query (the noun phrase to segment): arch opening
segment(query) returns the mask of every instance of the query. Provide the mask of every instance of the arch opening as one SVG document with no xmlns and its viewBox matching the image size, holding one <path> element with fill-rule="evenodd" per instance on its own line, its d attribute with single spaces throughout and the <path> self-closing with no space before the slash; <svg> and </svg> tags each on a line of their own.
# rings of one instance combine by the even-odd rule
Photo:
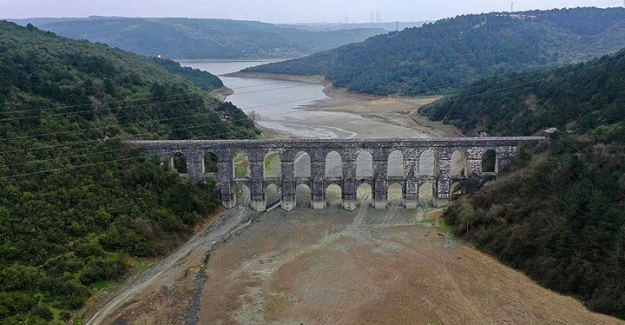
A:
<svg viewBox="0 0 625 325">
<path fill-rule="evenodd" d="M 456 182 L 452 184 L 450 188 L 450 199 L 453 201 L 457 200 L 463 193 L 463 187 L 462 183 L 458 182 Z"/>
<path fill-rule="evenodd" d="M 389 206 L 394 207 L 400 207 L 402 206 L 403 198 L 403 188 L 401 184 L 397 183 L 393 183 L 392 185 L 388 187 L 388 193 L 387 191 L 388 196 L 387 201 Z"/>
<path fill-rule="evenodd" d="M 267 206 L 268 207 L 272 206 L 272 205 L 281 200 L 281 196 L 277 185 L 275 184 L 271 184 L 266 187 L 265 191 L 265 195 Z"/>
<path fill-rule="evenodd" d="M 335 184 L 331 184 L 333 185 L 328 186 L 326 190 L 326 201 L 328 206 L 342 206 L 342 191 L 341 187 Z"/>
<path fill-rule="evenodd" d="M 300 184 L 296 189 L 296 207 L 308 208 L 311 207 L 312 196 L 311 195 L 311 190 L 307 185 L 303 184 Z"/>
<path fill-rule="evenodd" d="M 295 178 L 311 178 L 311 159 L 310 155 L 305 152 L 300 152 L 296 154 L 295 159 L 294 165 L 295 171 Z"/>
<path fill-rule="evenodd" d="M 389 155 L 388 162 L 388 168 L 387 166 L 388 177 L 400 177 L 404 178 L 405 176 L 404 156 L 402 152 L 398 151 L 394 151 Z"/>
<path fill-rule="evenodd" d="M 430 149 L 425 151 L 420 155 L 419 162 L 419 173 L 417 173 L 421 176 L 434 176 L 435 158 L 434 151 Z"/>
<path fill-rule="evenodd" d="M 181 174 L 187 174 L 188 172 L 187 161 L 187 157 L 183 154 L 180 152 L 176 152 L 172 157 L 171 161 L 172 169 L 173 170 Z"/>
<path fill-rule="evenodd" d="M 373 159 L 372 155 L 369 151 L 363 150 L 358 155 L 356 161 L 356 179 L 373 178 Z"/>
<path fill-rule="evenodd" d="M 463 151 L 457 150 L 451 155 L 451 178 L 457 178 L 466 177 L 466 155 Z"/>
<path fill-rule="evenodd" d="M 235 189 L 235 192 L 236 200 L 238 204 L 242 203 L 246 205 L 250 204 L 251 191 L 250 190 L 246 185 L 242 184 L 238 184 Z"/>
<path fill-rule="evenodd" d="M 419 203 L 420 205 L 428 207 L 433 205 L 434 193 L 434 186 L 431 182 L 426 182 L 419 187 Z"/>
<path fill-rule="evenodd" d="M 482 172 L 485 173 L 496 173 L 498 172 L 497 165 L 498 159 L 496 151 L 492 149 L 488 149 L 482 156 Z"/>
<path fill-rule="evenodd" d="M 338 152 L 332 151 L 326 156 L 325 169 L 325 174 L 326 178 L 342 178 L 343 174 L 342 163 L 342 158 Z"/>
<path fill-rule="evenodd" d="M 366 183 L 362 183 L 357 189 L 357 199 L 360 203 L 362 206 L 367 205 L 371 206 L 373 201 L 372 200 L 373 197 L 372 192 L 372 187 L 368 184 Z"/>
<path fill-rule="evenodd" d="M 219 163 L 217 155 L 211 152 L 207 152 L 204 156 L 204 172 L 206 173 L 213 174 L 217 174 L 219 170 Z"/>
<path fill-rule="evenodd" d="M 250 174 L 250 162 L 249 158 L 245 152 L 241 151 L 234 156 L 233 161 L 233 166 L 234 168 L 233 173 L 236 178 L 240 179 L 249 178 Z"/>
<path fill-rule="evenodd" d="M 276 152 L 270 152 L 265 155 L 264 160 L 264 178 L 280 178 L 282 174 L 281 167 L 281 160 L 280 155 Z"/>
</svg>

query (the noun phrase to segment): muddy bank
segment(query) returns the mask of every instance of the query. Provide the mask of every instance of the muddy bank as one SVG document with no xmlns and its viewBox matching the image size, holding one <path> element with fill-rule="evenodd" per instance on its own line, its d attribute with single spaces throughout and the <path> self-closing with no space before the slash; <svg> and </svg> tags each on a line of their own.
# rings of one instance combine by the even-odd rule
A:
<svg viewBox="0 0 625 325">
<path fill-rule="evenodd" d="M 326 117 L 322 116 L 314 122 L 332 127 L 341 128 L 348 123 L 354 124 L 349 131 L 360 133 L 354 137 L 399 137 L 403 136 L 430 137 L 457 137 L 462 135 L 456 128 L 437 122 L 433 122 L 419 115 L 418 111 L 422 106 L 430 103 L 440 98 L 439 96 L 413 97 L 378 96 L 363 94 L 352 93 L 340 88 L 333 87 L 331 83 L 321 76 L 306 76 L 280 75 L 238 72 L 224 75 L 230 77 L 266 79 L 289 81 L 323 85 L 325 95 L 329 97 L 301 107 L 303 112 L 323 111 L 328 113 L 333 112 L 338 115 Z M 356 114 L 365 120 L 357 121 L 341 116 L 340 113 Z M 413 129 L 416 133 L 406 133 L 405 129 Z"/>
<path fill-rule="evenodd" d="M 215 97 L 222 101 L 226 101 L 226 98 L 234 94 L 234 91 L 231 89 L 225 86 L 222 87 L 214 90 L 210 93 L 210 94 Z"/>
</svg>

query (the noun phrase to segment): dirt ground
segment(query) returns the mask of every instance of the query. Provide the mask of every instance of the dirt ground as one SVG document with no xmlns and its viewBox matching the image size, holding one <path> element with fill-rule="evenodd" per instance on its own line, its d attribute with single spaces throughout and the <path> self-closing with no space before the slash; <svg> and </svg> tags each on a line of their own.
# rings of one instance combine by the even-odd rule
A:
<svg viewBox="0 0 625 325">
<path fill-rule="evenodd" d="M 337 207 L 325 212 L 302 209 L 289 213 L 277 210 L 267 214 L 216 251 L 209 263 L 198 315 L 198 324 L 472 324 L 625 324 L 618 320 L 590 312 L 576 300 L 556 294 L 539 286 L 523 275 L 443 233 L 431 223 L 420 221 L 423 213 L 396 208 L 386 211 L 377 211 L 365 206 L 351 214 Z"/>
</svg>

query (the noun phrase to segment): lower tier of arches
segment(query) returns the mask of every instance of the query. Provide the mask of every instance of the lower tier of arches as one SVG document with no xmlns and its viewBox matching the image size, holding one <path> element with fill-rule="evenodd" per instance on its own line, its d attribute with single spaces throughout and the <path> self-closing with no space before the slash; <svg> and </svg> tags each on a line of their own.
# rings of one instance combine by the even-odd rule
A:
<svg viewBox="0 0 625 325">
<path fill-rule="evenodd" d="M 384 209 L 388 207 L 403 207 L 409 209 L 415 209 L 421 206 L 431 206 L 438 207 L 448 204 L 453 194 L 466 191 L 466 181 L 454 179 L 447 179 L 439 180 L 429 177 L 412 181 L 406 180 L 384 180 L 350 180 L 325 182 L 306 179 L 289 182 L 282 182 L 272 179 L 265 181 L 236 180 L 225 184 L 221 183 L 220 188 L 223 205 L 227 208 L 234 208 L 240 200 L 236 198 L 244 186 L 249 193 L 249 205 L 256 211 L 263 211 L 279 202 L 284 210 L 290 211 L 298 207 L 302 208 L 323 209 L 329 206 L 340 206 L 353 212 L 359 205 L 367 204 L 377 209 Z"/>
</svg>

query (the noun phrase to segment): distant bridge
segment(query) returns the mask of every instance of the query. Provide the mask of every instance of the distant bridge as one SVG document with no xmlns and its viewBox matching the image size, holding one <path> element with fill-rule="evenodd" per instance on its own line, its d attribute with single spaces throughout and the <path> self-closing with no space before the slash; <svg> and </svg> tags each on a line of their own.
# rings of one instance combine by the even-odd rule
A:
<svg viewBox="0 0 625 325">
<path fill-rule="evenodd" d="M 419 206 L 419 191 L 422 186 L 431 186 L 434 206 L 440 206 L 449 203 L 454 183 L 464 184 L 471 180 L 480 181 L 496 175 L 511 162 L 521 146 L 534 146 L 546 137 L 480 137 L 474 138 L 409 139 L 311 140 L 235 140 L 131 141 L 126 142 L 141 149 L 148 159 L 158 158 L 163 163 L 167 157 L 173 168 L 174 162 L 173 156 L 182 155 L 187 159 L 187 177 L 199 181 L 212 177 L 216 180 L 223 205 L 227 208 L 236 207 L 236 187 L 245 185 L 251 192 L 251 207 L 258 212 L 266 209 L 266 188 L 275 183 L 281 196 L 283 209 L 290 211 L 296 207 L 296 193 L 298 186 L 306 185 L 310 190 L 312 209 L 322 209 L 326 207 L 326 193 L 329 186 L 339 185 L 342 195 L 342 206 L 351 212 L 357 207 L 357 189 L 364 183 L 371 187 L 374 208 L 379 209 L 387 208 L 389 184 L 398 183 L 402 188 L 402 203 L 405 208 L 414 209 Z M 235 177 L 235 157 L 243 153 L 249 158 L 249 174 L 243 178 Z M 266 177 L 265 159 L 272 153 L 278 154 L 280 162 L 280 172 L 274 177 Z M 205 160 L 207 153 L 212 153 L 218 162 L 218 169 L 206 174 Z M 428 156 L 432 166 L 423 165 Z M 307 167 L 294 168 L 303 161 Z M 458 159 L 460 163 L 454 171 L 453 165 Z M 331 168 L 332 160 L 336 166 Z"/>
</svg>

